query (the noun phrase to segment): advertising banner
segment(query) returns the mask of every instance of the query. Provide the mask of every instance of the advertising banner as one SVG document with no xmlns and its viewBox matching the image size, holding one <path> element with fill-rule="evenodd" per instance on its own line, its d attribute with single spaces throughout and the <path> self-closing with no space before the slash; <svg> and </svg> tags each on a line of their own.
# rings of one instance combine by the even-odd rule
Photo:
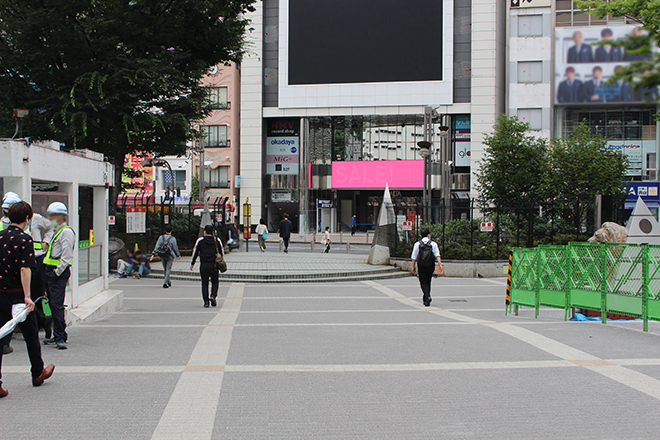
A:
<svg viewBox="0 0 660 440">
<path fill-rule="evenodd" d="M 454 162 L 456 167 L 471 167 L 471 122 L 470 115 L 458 115 L 454 117 L 454 131 L 455 135 L 454 144 Z"/>
<path fill-rule="evenodd" d="M 581 104 L 595 104 L 609 102 L 640 102 L 657 99 L 658 89 L 644 89 L 633 92 L 631 84 L 621 80 L 613 84 L 604 84 L 621 67 L 643 59 L 641 55 L 626 53 L 625 49 L 608 45 L 594 45 L 594 43 L 620 40 L 629 35 L 641 34 L 642 30 L 639 26 L 626 25 L 622 26 L 601 27 L 597 26 L 578 28 L 571 27 L 555 29 L 555 102 L 560 105 Z"/>
<path fill-rule="evenodd" d="M 622 151 L 627 157 L 629 161 L 628 176 L 640 176 L 642 173 L 642 168 L 644 167 L 646 155 L 650 153 L 655 153 L 655 141 L 625 140 L 610 140 L 608 143 L 608 147 L 615 150 Z"/>
<path fill-rule="evenodd" d="M 130 168 L 130 175 L 125 172 L 122 176 L 122 181 L 125 185 L 124 193 L 134 193 L 145 192 L 149 193 L 153 192 L 154 171 L 152 166 L 143 166 L 143 162 L 152 158 L 152 154 L 148 152 L 133 152 L 135 153 L 125 155 L 124 164 L 125 168 Z"/>
<path fill-rule="evenodd" d="M 332 189 L 384 189 L 387 183 L 393 189 L 424 188 L 424 160 L 398 160 L 396 161 L 336 161 L 332 163 Z"/>
</svg>

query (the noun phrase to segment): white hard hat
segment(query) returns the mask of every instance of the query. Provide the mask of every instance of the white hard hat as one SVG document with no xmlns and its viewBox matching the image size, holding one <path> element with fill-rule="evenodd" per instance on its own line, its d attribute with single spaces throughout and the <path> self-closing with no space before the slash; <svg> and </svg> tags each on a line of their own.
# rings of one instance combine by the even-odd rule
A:
<svg viewBox="0 0 660 440">
<path fill-rule="evenodd" d="M 16 203 L 21 202 L 21 198 L 16 193 L 12 192 L 7 192 L 4 196 L 2 200 L 2 207 L 3 209 L 7 209 L 9 208 Z"/>
<path fill-rule="evenodd" d="M 66 206 L 64 203 L 60 202 L 52 202 L 48 207 L 47 211 L 47 215 L 58 214 L 68 215 L 68 211 Z"/>
</svg>

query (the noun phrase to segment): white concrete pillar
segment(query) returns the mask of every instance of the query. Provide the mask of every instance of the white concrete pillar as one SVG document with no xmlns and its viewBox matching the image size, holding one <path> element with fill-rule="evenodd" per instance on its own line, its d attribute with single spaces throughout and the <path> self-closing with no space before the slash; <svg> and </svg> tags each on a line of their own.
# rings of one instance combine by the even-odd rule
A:
<svg viewBox="0 0 660 440">
<path fill-rule="evenodd" d="M 67 223 L 74 229 L 76 236 L 76 241 L 80 241 L 81 237 L 79 226 L 79 217 L 78 213 L 79 201 L 79 184 L 76 182 L 72 183 L 59 183 L 60 191 L 68 193 L 68 202 L 67 207 L 69 213 Z M 73 261 L 71 269 L 71 276 L 69 280 L 69 284 L 70 290 L 68 291 L 65 303 L 71 308 L 77 307 L 81 301 L 78 294 L 79 282 L 78 272 L 79 268 L 79 259 L 78 246 L 75 245 Z"/>
<path fill-rule="evenodd" d="M 109 260 L 107 259 L 108 253 L 109 232 L 107 219 L 108 215 L 109 191 L 104 187 L 94 187 L 93 194 L 93 213 L 94 245 L 102 245 L 101 256 L 101 275 L 104 281 L 103 291 L 108 289 Z"/>
</svg>

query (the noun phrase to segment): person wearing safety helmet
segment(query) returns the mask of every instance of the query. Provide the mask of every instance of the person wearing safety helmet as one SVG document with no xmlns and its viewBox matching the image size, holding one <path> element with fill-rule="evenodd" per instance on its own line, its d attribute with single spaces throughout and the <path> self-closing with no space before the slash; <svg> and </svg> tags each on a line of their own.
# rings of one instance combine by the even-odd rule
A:
<svg viewBox="0 0 660 440">
<path fill-rule="evenodd" d="M 2 203 L 2 207 L 3 215 L 1 219 L 0 226 L 0 232 L 8 228 L 11 223 L 8 217 L 8 211 L 11 206 L 16 203 L 20 202 L 21 200 L 20 196 L 13 192 L 8 192 L 3 196 Z"/>
<path fill-rule="evenodd" d="M 60 202 L 54 202 L 49 205 L 46 213 L 51 223 L 54 233 L 43 261 L 45 269 L 49 295 L 49 303 L 52 313 L 54 332 L 54 337 L 44 341 L 44 345 L 55 345 L 60 349 L 67 349 L 68 337 L 66 331 L 66 325 L 64 309 L 65 292 L 67 284 L 71 274 L 70 269 L 76 244 L 75 232 L 66 222 L 68 211 L 67 206 Z"/>
<path fill-rule="evenodd" d="M 31 279 L 31 296 L 33 301 L 43 296 L 46 291 L 45 274 L 43 265 L 43 261 L 47 244 L 52 236 L 53 230 L 49 221 L 42 216 L 35 213 L 25 229 L 25 232 L 32 237 L 37 263 L 37 267 L 33 271 Z M 4 216 L 0 225 L 0 232 L 8 228 L 11 223 L 7 215 L 9 208 L 15 204 L 22 201 L 19 195 L 13 192 L 8 192 L 3 196 L 2 205 Z M 35 311 L 37 319 L 38 327 L 44 329 L 46 334 L 46 338 L 51 338 L 52 334 L 52 318 L 46 316 L 43 310 L 42 303 L 38 302 Z M 7 354 L 13 351 L 9 343 L 3 347 L 3 353 Z"/>
</svg>

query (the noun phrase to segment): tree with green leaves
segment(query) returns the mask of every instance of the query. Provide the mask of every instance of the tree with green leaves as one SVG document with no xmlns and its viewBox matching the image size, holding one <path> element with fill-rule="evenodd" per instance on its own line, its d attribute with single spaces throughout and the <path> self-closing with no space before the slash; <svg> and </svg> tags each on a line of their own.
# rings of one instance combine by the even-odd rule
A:
<svg viewBox="0 0 660 440">
<path fill-rule="evenodd" d="M 484 156 L 480 163 L 480 167 L 477 176 L 480 195 L 482 202 L 505 208 L 529 208 L 538 204 L 544 197 L 544 189 L 543 185 L 548 168 L 548 147 L 546 141 L 529 135 L 529 124 L 522 122 L 516 117 L 508 117 L 502 114 L 494 125 L 494 133 L 484 135 Z"/>
<path fill-rule="evenodd" d="M 651 49 L 660 46 L 660 0 L 635 0 L 581 1 L 577 0 L 579 7 L 590 14 L 601 18 L 609 16 L 614 17 L 625 17 L 629 22 L 641 24 L 645 32 L 639 33 L 632 33 L 622 40 L 606 42 L 611 45 L 622 47 L 629 54 L 636 55 L 639 60 L 621 68 L 609 80 L 614 81 L 622 79 L 633 85 L 634 90 L 653 90 L 660 85 L 660 52 L 653 53 Z M 646 93 L 647 99 L 655 97 L 652 93 Z"/>
<path fill-rule="evenodd" d="M 554 139 L 550 148 L 550 171 L 547 175 L 546 183 L 548 192 L 557 203 L 567 207 L 574 225 L 579 233 L 587 207 L 593 206 L 597 195 L 623 195 L 628 165 L 628 160 L 622 151 L 614 150 L 608 147 L 607 139 L 597 134 L 592 134 L 588 126 L 582 123 L 565 137 Z"/>
<path fill-rule="evenodd" d="M 113 208 L 120 188 L 125 154 L 136 150 L 153 152 L 155 156 L 184 154 L 188 142 L 200 135 L 192 129 L 192 123 L 205 117 L 211 110 L 207 92 L 200 82 L 211 66 L 230 61 L 239 62 L 244 52 L 244 34 L 249 23 L 243 14 L 253 9 L 254 0 L 19 0 L 0 0 L 0 137 L 13 135 L 12 108 L 25 108 L 31 112 L 22 132 L 27 137 L 58 140 L 69 148 L 88 148 L 105 154 L 115 165 L 114 190 L 110 201 Z"/>
</svg>

